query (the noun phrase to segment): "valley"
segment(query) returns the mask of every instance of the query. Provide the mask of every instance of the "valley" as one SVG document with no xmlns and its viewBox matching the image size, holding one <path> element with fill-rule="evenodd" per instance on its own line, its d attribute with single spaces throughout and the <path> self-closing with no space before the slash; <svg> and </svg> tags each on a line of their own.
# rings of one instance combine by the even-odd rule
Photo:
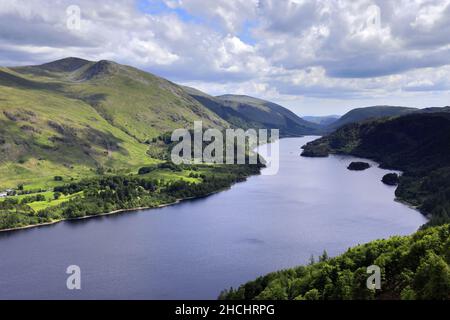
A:
<svg viewBox="0 0 450 320">
<path fill-rule="evenodd" d="M 325 249 L 330 257 L 339 256 L 350 247 L 395 235 L 407 236 L 415 231 L 427 221 L 419 212 L 395 201 L 394 189 L 383 184 L 380 179 L 389 171 L 378 168 L 371 160 L 372 167 L 364 172 L 350 172 L 346 167 L 359 158 L 333 155 L 323 159 L 300 158 L 298 151 L 301 146 L 317 137 L 309 136 L 300 138 L 286 138 L 279 140 L 280 168 L 278 175 L 252 175 L 244 182 L 235 184 L 230 188 L 206 197 L 182 201 L 176 205 L 84 219 L 69 220 L 48 226 L 0 234 L 0 298 L 13 299 L 54 299 L 217 299 L 221 291 L 241 284 L 273 271 L 308 264 L 312 254 L 317 261 Z M 82 291 L 68 291 L 65 286 L 65 267 L 74 263 L 80 266 L 83 278 Z M 18 269 L 22 270 L 33 264 L 33 272 L 23 272 L 20 277 L 14 277 Z M 224 169 L 230 172 L 230 165 Z"/>
<path fill-rule="evenodd" d="M 190 129 L 198 119 L 206 129 L 245 128 L 277 128 L 282 125 L 281 132 L 282 136 L 316 133 L 319 126 L 303 120 L 283 107 L 249 97 L 240 97 L 231 103 L 230 97 L 225 100 L 221 97 L 214 98 L 191 88 L 183 87 L 149 73 L 127 66 L 104 60 L 95 62 L 77 58 L 67 58 L 41 65 L 0 69 L 0 190 L 9 190 L 12 196 L 0 198 L 0 230 L 52 222 L 67 218 L 73 218 L 73 214 L 64 213 L 64 207 L 86 201 L 88 194 L 85 190 L 77 189 L 77 193 L 61 193 L 56 190 L 69 184 L 84 184 L 88 181 L 107 179 L 122 179 L 130 175 L 137 179 L 139 169 L 151 166 L 163 166 L 145 176 L 147 181 L 155 181 L 162 187 L 153 193 L 152 199 L 136 201 L 130 198 L 119 206 L 111 205 L 104 207 L 98 205 L 84 212 L 83 216 L 105 213 L 119 209 L 130 209 L 142 206 L 151 207 L 173 202 L 174 198 L 164 193 L 168 184 L 192 184 L 189 188 L 194 189 L 207 184 L 209 188 L 198 195 L 214 192 L 246 177 L 249 173 L 256 174 L 258 169 L 236 167 L 224 178 L 219 167 L 212 171 L 208 166 L 202 168 L 186 166 L 182 169 L 165 166 L 171 146 L 170 136 L 172 131 L 179 128 Z M 218 188 L 213 188 L 207 179 L 225 179 L 230 182 L 217 182 Z M 208 97 L 215 105 L 199 100 L 199 96 Z M 133 191 L 137 197 L 139 192 Z M 220 106 L 220 111 L 214 106 Z"/>
<path fill-rule="evenodd" d="M 332 239 L 322 234 L 314 247 L 296 247 L 302 258 L 294 259 L 291 251 L 277 252 L 283 257 L 267 265 L 271 251 L 262 262 L 263 268 L 234 260 L 245 272 L 236 278 L 217 278 L 213 286 L 199 287 L 195 296 L 199 298 L 211 298 L 228 284 L 236 285 L 273 270 L 307 263 L 307 252 L 319 257 L 319 261 L 311 260 L 309 265 L 274 273 L 221 293 L 221 299 L 286 299 L 311 300 L 324 299 L 441 298 L 446 295 L 449 208 L 448 175 L 450 128 L 448 108 L 415 109 L 402 107 L 380 106 L 354 109 L 343 116 L 301 118 L 278 104 L 242 95 L 211 96 L 196 89 L 182 86 L 140 70 L 105 60 L 96 62 L 75 58 L 68 58 L 41 65 L 0 69 L 0 228 L 6 235 L 35 226 L 41 226 L 37 234 L 44 237 L 49 227 L 65 233 L 77 222 L 94 216 L 93 225 L 107 216 L 135 210 L 160 209 L 172 204 L 183 214 L 190 201 L 208 201 L 218 192 L 230 189 L 237 183 L 255 179 L 265 168 L 264 163 L 233 165 L 183 163 L 176 165 L 168 158 L 174 145 L 170 133 L 176 129 L 192 130 L 195 121 L 201 121 L 205 129 L 279 129 L 282 145 L 287 146 L 282 159 L 286 167 L 280 177 L 266 180 L 265 198 L 295 177 L 310 178 L 297 185 L 303 193 L 281 194 L 271 204 L 286 203 L 283 224 L 288 222 L 301 228 L 296 214 L 300 214 L 307 230 L 328 228 L 321 221 L 337 210 L 341 216 L 335 217 L 340 236 Z M 387 273 L 387 288 L 375 295 L 360 287 L 364 264 L 377 262 Z M 250 204 L 243 200 L 259 194 L 257 185 L 249 194 L 237 195 L 236 213 L 263 213 L 267 219 L 263 224 L 272 224 L 279 209 L 267 205 L 255 211 L 255 203 L 263 198 L 256 196 Z M 216 209 L 200 206 L 201 220 L 196 220 L 197 226 L 210 219 L 220 219 L 214 224 L 227 230 L 227 225 L 220 222 L 231 213 L 226 210 L 214 218 Z M 254 245 L 281 241 L 283 233 L 275 232 L 270 240 L 264 240 L 264 232 L 256 231 L 243 242 Z M 163 293 L 165 285 L 172 288 L 166 297 L 193 297 L 175 283 L 158 283 L 153 289 Z M 348 179 L 356 189 L 333 198 L 341 179 Z M 445 288 L 436 290 L 435 284 L 423 279 L 430 265 Z M 152 286 L 143 288 L 136 298 L 162 298 L 148 293 Z M 361 230 L 347 239 L 344 235 L 348 226 Z M 394 198 L 419 209 L 428 219 L 398 202 Z M 45 289 L 50 299 L 58 291 L 48 285 Z M 294 227 L 291 240 L 284 244 L 299 244 Z M 107 297 L 104 292 L 93 292 L 84 297 Z M 319 220 L 308 220 L 307 215 L 315 211 Z M 332 209 L 320 201 L 336 200 Z M 366 187 L 376 191 L 370 198 L 365 195 Z M 212 269 L 221 270 L 223 261 L 219 259 Z M 402 176 L 395 177 L 388 170 L 403 171 Z M 245 216 L 238 228 L 249 228 Z M 414 249 L 426 241 L 427 250 Z M 297 146 L 290 144 L 290 139 L 300 139 Z M 392 235 L 403 237 L 372 241 L 377 238 L 388 238 Z M 395 259 L 398 254 L 405 255 L 406 261 Z M 408 257 L 415 254 L 419 257 L 411 263 Z M 320 137 L 298 138 L 306 135 L 324 135 Z M 325 248 L 335 258 L 329 258 L 328 253 L 320 254 Z M 186 256 L 186 263 L 199 262 Z M 407 236 L 421 226 L 423 231 Z M 345 248 L 367 242 L 345 252 Z M 395 264 L 401 269 L 389 273 Z M 187 276 L 192 282 L 197 279 L 193 274 Z M 211 265 L 206 264 L 203 271 L 211 270 Z M 303 157 L 293 150 L 301 148 Z M 178 232 L 189 234 L 188 230 L 181 228 Z M 58 258 L 42 252 L 43 257 Z M 164 272 L 156 267 L 154 275 Z M 298 172 L 298 164 L 307 166 Z M 15 284 L 7 282 L 13 292 Z M 429 237 L 440 240 L 429 243 Z M 352 161 L 340 156 L 353 156 Z M 176 268 L 173 274 L 184 273 Z M 244 246 L 245 256 L 251 255 Z M 301 207 L 301 213 L 291 211 Z M 239 257 L 241 248 L 234 251 Z M 363 216 L 352 216 L 356 212 Z M 6 268 L 4 274 L 12 271 Z"/>
</svg>

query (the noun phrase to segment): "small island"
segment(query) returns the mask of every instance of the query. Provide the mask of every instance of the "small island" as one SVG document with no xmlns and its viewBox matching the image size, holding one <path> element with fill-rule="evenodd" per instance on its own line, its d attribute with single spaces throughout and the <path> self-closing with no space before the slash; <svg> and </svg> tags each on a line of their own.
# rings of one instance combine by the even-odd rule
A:
<svg viewBox="0 0 450 320">
<path fill-rule="evenodd" d="M 362 171 L 367 169 L 370 168 L 370 164 L 365 162 L 352 162 L 347 168 L 348 170 L 355 171 Z"/>
<path fill-rule="evenodd" d="M 385 184 L 391 186 L 397 186 L 399 182 L 399 175 L 396 173 L 390 173 L 383 176 L 382 181 Z"/>
</svg>

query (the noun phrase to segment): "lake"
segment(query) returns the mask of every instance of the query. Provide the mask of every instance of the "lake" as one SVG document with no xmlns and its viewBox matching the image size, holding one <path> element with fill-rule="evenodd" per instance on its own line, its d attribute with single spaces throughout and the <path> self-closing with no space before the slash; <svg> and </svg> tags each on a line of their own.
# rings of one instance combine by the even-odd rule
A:
<svg viewBox="0 0 450 320">
<path fill-rule="evenodd" d="M 395 188 L 384 185 L 380 178 L 389 171 L 380 169 L 371 160 L 372 167 L 366 171 L 354 172 L 345 168 L 358 158 L 334 155 L 327 158 L 302 158 L 300 147 L 316 137 L 281 139 L 280 144 L 280 169 L 277 175 L 255 176 L 224 191 L 205 198 L 187 201 L 168 207 L 74 221 L 68 221 L 49 226 L 0 234 L 0 299 L 216 299 L 222 289 L 236 286 L 272 271 L 307 263 L 311 255 L 319 256 L 325 248 L 331 257 L 342 253 L 352 246 L 395 235 L 409 235 L 427 221 L 420 213 L 394 200 Z M 66 287 L 66 267 L 77 264 L 81 269 L 81 290 L 70 291 Z"/>
</svg>

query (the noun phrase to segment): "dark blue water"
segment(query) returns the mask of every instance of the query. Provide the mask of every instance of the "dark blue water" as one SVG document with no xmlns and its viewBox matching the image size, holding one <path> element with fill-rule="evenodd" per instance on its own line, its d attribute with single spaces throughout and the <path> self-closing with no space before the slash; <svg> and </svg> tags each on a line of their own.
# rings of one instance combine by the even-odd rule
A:
<svg viewBox="0 0 450 320">
<path fill-rule="evenodd" d="M 279 174 L 272 176 L 256 176 L 225 191 L 204 199 L 195 200 L 164 208 L 70 222 L 64 222 L 51 226 L 0 234 L 0 298 L 75 299 L 215 299 L 222 289 L 237 285 L 269 272 L 305 263 L 312 254 L 319 255 L 325 248 L 330 255 L 336 255 L 357 244 L 394 235 L 405 235 L 413 232 L 426 221 L 420 213 L 394 201 L 394 188 L 383 185 L 380 180 L 387 171 L 374 167 L 362 172 L 350 172 L 345 167 L 356 158 L 333 156 L 329 158 L 313 159 L 300 157 L 300 147 L 314 138 L 308 137 L 280 140 L 281 161 Z M 70 265 L 80 265 L 82 291 L 69 291 L 66 287 L 66 268 Z"/>
</svg>

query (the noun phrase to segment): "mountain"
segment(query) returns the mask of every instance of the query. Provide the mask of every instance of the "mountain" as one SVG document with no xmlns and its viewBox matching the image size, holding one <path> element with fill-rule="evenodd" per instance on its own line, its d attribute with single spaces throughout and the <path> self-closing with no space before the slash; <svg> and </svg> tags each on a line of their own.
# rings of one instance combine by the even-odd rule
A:
<svg viewBox="0 0 450 320">
<path fill-rule="evenodd" d="M 384 168 L 393 169 L 404 171 L 395 194 L 398 198 L 416 206 L 425 214 L 432 218 L 427 225 L 435 225 L 450 221 L 450 113 L 446 112 L 416 112 L 411 114 L 397 117 L 350 124 L 339 129 L 329 135 L 309 143 L 304 148 L 303 156 L 327 156 L 331 153 L 342 153 L 375 160 Z"/>
<path fill-rule="evenodd" d="M 202 118 L 206 126 L 228 127 L 227 123 L 193 99 L 179 86 L 167 80 L 129 66 L 122 65 L 109 61 L 102 61 L 94 62 L 76 58 L 68 58 L 38 66 L 13 68 L 9 69 L 23 79 L 47 85 L 47 90 L 54 94 L 64 95 L 67 99 L 75 99 L 88 104 L 98 113 L 109 122 L 140 141 L 144 141 L 159 135 L 160 133 L 189 125 L 196 119 Z"/>
<path fill-rule="evenodd" d="M 191 127 L 194 120 L 202 120 L 205 127 L 228 128 L 228 123 L 187 94 L 182 87 L 164 79 L 128 66 L 122 65 L 109 61 L 89 61 L 77 58 L 68 58 L 41 65 L 9 68 L 0 67 L 0 177 L 0 188 L 16 187 L 18 183 L 28 182 L 36 184 L 37 188 L 44 179 L 50 183 L 54 175 L 66 175 L 74 178 L 91 175 L 93 171 L 103 168 L 127 171 L 144 164 L 154 163 L 156 160 L 147 155 L 149 148 L 144 142 L 181 127 Z"/>
<path fill-rule="evenodd" d="M 337 115 L 330 115 L 328 116 L 303 116 L 302 119 L 303 119 L 310 122 L 315 123 L 322 126 L 328 126 L 337 121 L 341 116 Z"/>
<path fill-rule="evenodd" d="M 386 117 L 392 117 L 406 114 L 414 112 L 419 109 L 413 108 L 402 107 L 394 106 L 373 106 L 371 107 L 357 108 L 350 111 L 342 116 L 341 118 L 327 126 L 327 131 L 330 132 L 339 128 L 347 124 Z"/>
<path fill-rule="evenodd" d="M 303 120 L 295 114 L 287 109 L 277 104 L 267 101 L 247 96 L 237 95 L 226 95 L 214 97 L 192 88 L 185 88 L 190 95 L 206 107 L 217 114 L 235 127 L 244 129 L 253 128 L 272 128 L 280 129 L 280 136 L 295 136 L 319 133 L 320 129 L 319 125 Z"/>
<path fill-rule="evenodd" d="M 190 128 L 195 120 L 202 120 L 205 128 L 280 128 L 282 137 L 318 133 L 318 125 L 305 121 L 283 107 L 266 101 L 244 96 L 232 96 L 212 97 L 195 89 L 183 87 L 162 78 L 135 68 L 110 61 L 92 61 L 71 57 L 36 66 L 0 67 L 0 176 L 0 189 L 15 187 L 22 183 L 37 187 L 53 185 L 52 178 L 57 175 L 77 179 L 92 175 L 99 170 L 107 170 L 117 172 L 130 172 L 139 167 L 157 162 L 163 153 L 165 136 L 176 128 Z"/>
<path fill-rule="evenodd" d="M 317 134 L 320 130 L 320 126 L 317 125 L 304 120 L 289 110 L 275 103 L 264 100 L 242 95 L 224 95 L 216 97 L 226 106 L 238 112 L 242 118 L 267 128 L 279 128 L 282 136 L 295 136 L 309 134 Z"/>
</svg>

